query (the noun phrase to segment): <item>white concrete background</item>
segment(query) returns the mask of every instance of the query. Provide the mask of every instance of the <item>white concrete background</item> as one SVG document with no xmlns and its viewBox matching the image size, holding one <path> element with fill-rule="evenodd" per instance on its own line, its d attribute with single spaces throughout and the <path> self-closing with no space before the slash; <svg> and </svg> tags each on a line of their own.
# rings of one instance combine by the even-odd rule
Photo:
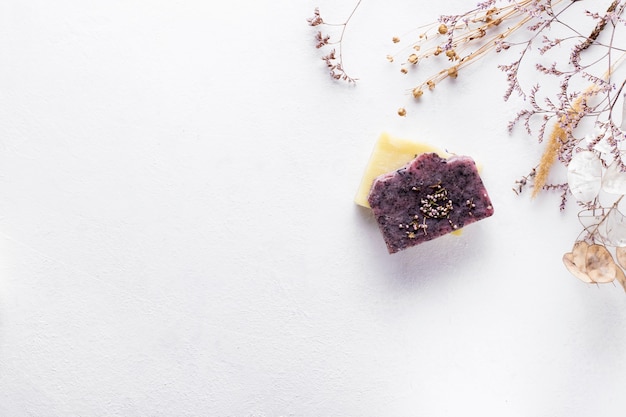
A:
<svg viewBox="0 0 626 417">
<path fill-rule="evenodd" d="M 475 4 L 468 0 L 364 2 L 346 36 L 346 63 L 361 80 L 355 88 L 334 84 L 327 77 L 305 20 L 318 5 L 327 19 L 341 21 L 351 9 L 353 1 L 150 1 L 2 0 L 0 12 L 0 416 L 214 416 L 218 417 L 339 416 L 623 416 L 626 408 L 626 294 L 616 286 L 589 287 L 566 273 L 560 261 L 579 233 L 574 206 L 559 214 L 557 196 L 516 197 L 510 187 L 536 163 L 541 147 L 520 131 L 509 137 L 505 126 L 520 103 L 503 103 L 504 77 L 495 67 L 514 57 L 493 57 L 478 63 L 416 107 L 404 93 L 409 84 L 383 57 L 394 50 L 389 38 L 445 13 L 459 12 Z M 447 237 L 390 257 L 368 212 L 353 205 L 352 198 L 373 144 L 381 131 L 425 141 L 479 159 L 496 211 L 496 216 L 467 228 L 462 237 Z M 395 109 L 406 104 L 410 117 L 397 118 Z"/>
</svg>

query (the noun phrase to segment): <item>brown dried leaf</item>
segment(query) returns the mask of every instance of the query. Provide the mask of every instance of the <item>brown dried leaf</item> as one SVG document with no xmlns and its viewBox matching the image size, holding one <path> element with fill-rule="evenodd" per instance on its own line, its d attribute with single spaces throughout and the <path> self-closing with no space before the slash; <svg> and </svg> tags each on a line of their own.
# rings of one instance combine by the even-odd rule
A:
<svg viewBox="0 0 626 417">
<path fill-rule="evenodd" d="M 587 249 L 586 258 L 586 270 L 587 274 L 592 281 L 598 283 L 606 283 L 611 282 L 615 279 L 616 273 L 615 263 L 609 251 L 603 245 L 593 244 Z"/>
</svg>

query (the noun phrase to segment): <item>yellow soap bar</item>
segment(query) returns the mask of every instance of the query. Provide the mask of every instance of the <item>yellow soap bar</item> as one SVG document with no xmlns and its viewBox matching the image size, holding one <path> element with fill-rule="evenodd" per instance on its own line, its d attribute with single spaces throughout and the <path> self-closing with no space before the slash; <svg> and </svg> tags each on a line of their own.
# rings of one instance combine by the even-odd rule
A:
<svg viewBox="0 0 626 417">
<path fill-rule="evenodd" d="M 417 155 L 428 152 L 434 152 L 445 158 L 451 156 L 431 146 L 424 144 L 394 137 L 386 133 L 382 133 L 376 143 L 367 165 L 356 195 L 354 200 L 356 204 L 364 207 L 369 208 L 368 197 L 370 190 L 375 178 L 383 174 L 399 169 L 415 158 Z"/>
</svg>

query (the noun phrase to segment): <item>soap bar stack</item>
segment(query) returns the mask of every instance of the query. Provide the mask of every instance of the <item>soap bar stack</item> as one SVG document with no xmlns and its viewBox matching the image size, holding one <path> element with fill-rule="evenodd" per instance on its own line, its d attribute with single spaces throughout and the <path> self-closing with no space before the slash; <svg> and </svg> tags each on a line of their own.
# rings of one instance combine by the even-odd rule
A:
<svg viewBox="0 0 626 417">
<path fill-rule="evenodd" d="M 430 153 L 434 152 L 443 157 L 451 156 L 438 149 L 426 144 L 413 141 L 392 136 L 387 133 L 382 133 L 376 142 L 360 183 L 354 200 L 356 204 L 364 207 L 369 208 L 368 197 L 372 184 L 377 177 L 402 167 L 419 155 L 423 153 Z"/>
<path fill-rule="evenodd" d="M 452 232 L 477 221 L 491 216 L 494 212 L 492 204 L 472 158 L 465 156 L 453 156 L 446 159 L 441 157 L 436 153 L 423 153 L 399 169 L 379 176 L 374 180 L 369 193 L 368 202 L 378 223 L 389 252 L 393 253 Z"/>
</svg>

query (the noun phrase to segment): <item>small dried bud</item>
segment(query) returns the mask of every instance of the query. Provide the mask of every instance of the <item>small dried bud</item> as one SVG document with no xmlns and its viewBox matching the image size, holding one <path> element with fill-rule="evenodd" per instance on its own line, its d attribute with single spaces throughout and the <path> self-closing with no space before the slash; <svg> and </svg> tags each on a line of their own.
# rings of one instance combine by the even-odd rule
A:
<svg viewBox="0 0 626 417">
<path fill-rule="evenodd" d="M 406 67 L 402 67 L 400 71 L 401 73 L 406 74 L 408 73 L 408 71 Z"/>
<path fill-rule="evenodd" d="M 429 89 L 432 90 L 435 88 L 435 84 L 434 81 L 430 80 L 428 80 L 427 83 L 426 83 Z"/>
<path fill-rule="evenodd" d="M 411 54 L 408 58 L 408 62 L 412 64 L 416 64 L 418 62 L 418 58 L 417 54 Z"/>
<path fill-rule="evenodd" d="M 389 62 L 393 62 L 394 60 L 393 56 L 391 55 L 387 55 L 386 58 Z"/>
<path fill-rule="evenodd" d="M 456 66 L 452 67 L 450 67 L 447 72 L 448 76 L 452 78 L 457 78 L 458 74 L 458 71 Z"/>
<path fill-rule="evenodd" d="M 439 46 L 435 49 L 434 55 L 437 56 L 443 52 L 443 49 Z"/>
<path fill-rule="evenodd" d="M 420 45 L 414 45 L 413 48 L 415 51 L 420 51 L 421 47 Z"/>
<path fill-rule="evenodd" d="M 403 117 L 406 116 L 406 109 L 404 108 L 399 108 L 397 112 L 399 116 Z"/>
<path fill-rule="evenodd" d="M 400 42 L 400 38 L 396 36 L 395 35 L 392 39 L 393 44 L 394 43 L 396 43 Z"/>
<path fill-rule="evenodd" d="M 451 49 L 451 50 L 446 51 L 446 56 L 451 60 L 455 60 L 457 58 L 457 54 L 456 54 L 455 50 Z"/>
<path fill-rule="evenodd" d="M 447 33 L 448 33 L 448 28 L 445 24 L 441 24 L 438 28 L 438 32 L 443 35 Z"/>
<path fill-rule="evenodd" d="M 320 15 L 319 8 L 315 8 L 313 17 L 307 19 L 308 22 L 310 26 L 317 26 L 323 24 L 324 22 Z"/>
<path fill-rule="evenodd" d="M 415 99 L 420 98 L 423 94 L 423 90 L 421 88 L 417 87 L 412 90 L 412 93 Z"/>
</svg>

